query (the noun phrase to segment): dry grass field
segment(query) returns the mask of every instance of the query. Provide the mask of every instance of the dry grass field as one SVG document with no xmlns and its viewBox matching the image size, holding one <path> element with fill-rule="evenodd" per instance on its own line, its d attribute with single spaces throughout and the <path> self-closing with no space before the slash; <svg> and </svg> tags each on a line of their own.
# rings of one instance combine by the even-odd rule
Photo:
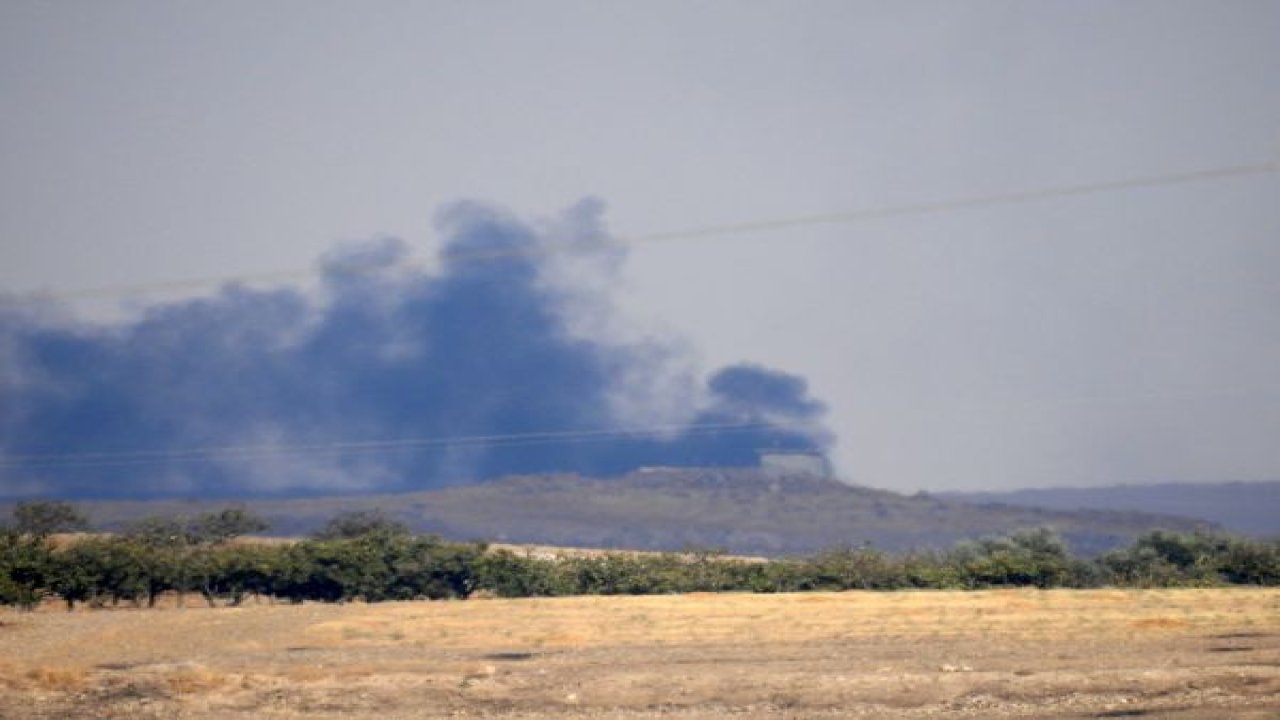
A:
<svg viewBox="0 0 1280 720">
<path fill-rule="evenodd" d="M 1280 590 L 1214 589 L 1210 590 L 1011 591 L 613 597 L 366 604 L 136 610 L 0 612 L 0 718 L 362 718 L 501 717 L 702 718 L 723 717 L 1280 718 Z"/>
</svg>

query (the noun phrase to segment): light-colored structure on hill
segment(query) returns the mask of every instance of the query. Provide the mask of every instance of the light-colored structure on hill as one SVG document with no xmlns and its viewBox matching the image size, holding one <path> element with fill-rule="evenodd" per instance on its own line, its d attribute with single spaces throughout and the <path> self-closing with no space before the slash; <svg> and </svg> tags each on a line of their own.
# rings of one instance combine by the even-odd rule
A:
<svg viewBox="0 0 1280 720">
<path fill-rule="evenodd" d="M 811 451 L 769 450 L 761 450 L 759 453 L 761 470 L 770 475 L 778 477 L 804 477 L 822 479 L 828 479 L 832 477 L 831 465 L 823 454 Z"/>
</svg>

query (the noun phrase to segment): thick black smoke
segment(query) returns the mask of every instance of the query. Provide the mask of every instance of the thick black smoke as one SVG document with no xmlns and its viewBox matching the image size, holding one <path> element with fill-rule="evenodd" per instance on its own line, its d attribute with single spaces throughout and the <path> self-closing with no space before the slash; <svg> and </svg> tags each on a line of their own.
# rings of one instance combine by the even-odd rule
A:
<svg viewBox="0 0 1280 720">
<path fill-rule="evenodd" d="M 213 296 L 158 305 L 131 322 L 89 325 L 24 302 L 0 304 L 0 496 L 129 497 L 403 490 L 469 482 L 505 474 L 556 471 L 609 475 L 647 465 L 751 465 L 765 448 L 823 450 L 830 439 L 818 423 L 825 408 L 809 396 L 802 378 L 741 364 L 714 372 L 705 383 L 687 382 L 695 396 L 657 402 L 694 371 L 672 342 L 619 340 L 598 329 L 608 304 L 597 289 L 622 257 L 605 243 L 596 202 L 570 209 L 555 227 L 539 231 L 490 209 L 466 204 L 443 214 L 440 228 L 449 239 L 436 272 L 410 268 L 402 242 L 386 240 L 348 248 L 325 259 L 321 293 L 228 286 Z M 649 397 L 666 415 L 637 411 L 634 399 Z"/>
</svg>

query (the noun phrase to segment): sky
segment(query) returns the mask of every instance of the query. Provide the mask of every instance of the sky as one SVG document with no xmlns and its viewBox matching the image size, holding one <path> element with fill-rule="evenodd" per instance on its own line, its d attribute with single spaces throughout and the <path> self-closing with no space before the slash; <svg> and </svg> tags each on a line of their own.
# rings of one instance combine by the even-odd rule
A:
<svg viewBox="0 0 1280 720">
<path fill-rule="evenodd" d="M 821 419 L 809 438 L 829 452 L 844 480 L 900 491 L 1280 479 L 1280 173 L 1253 173 L 853 221 L 673 237 L 616 249 L 608 239 L 828 213 L 857 212 L 1263 164 L 1280 159 L 1280 2 L 15 2 L 0 5 L 0 453 L 171 452 L 228 443 L 294 445 L 399 439 L 437 424 L 401 425 L 395 408 L 358 412 L 340 404 L 368 397 L 347 366 L 318 350 L 325 329 L 341 323 L 342 301 L 389 322 L 373 342 L 379 363 L 399 351 L 412 298 L 465 286 L 468 275 L 490 272 L 453 267 L 440 250 L 588 238 L 588 250 L 501 263 L 487 278 L 503 286 L 511 271 L 550 343 L 555 372 L 603 378 L 590 394 L 588 409 L 511 421 L 499 402 L 492 421 L 474 427 L 511 433 L 731 420 Z M 215 378 L 243 370 L 254 348 L 275 344 L 273 371 L 251 376 L 266 384 L 285 376 L 281 356 L 343 391 L 319 393 L 304 429 L 245 399 L 176 432 L 156 404 L 191 420 Z M 186 382 L 128 384 L 129 395 L 105 370 L 153 379 L 197 349 L 222 360 Z M 286 472 L 317 473 L 326 488 L 342 487 L 352 473 L 375 485 L 404 468 L 372 460 Z M 334 258 L 371 256 L 379 269 L 371 289 L 350 286 L 333 271 Z M 74 342 L 87 353 L 79 366 L 55 367 L 36 341 Z M 113 418 L 134 417 L 118 433 L 82 432 L 91 404 L 109 426 Z M 29 473 L 0 474 L 10 491 L 44 491 Z M 205 333 L 240 333 L 215 353 Z M 523 367 L 491 367 L 494 387 Z M 254 413 L 249 439 L 228 430 Z M 218 278 L 239 278 L 239 290 L 219 290 Z"/>
</svg>

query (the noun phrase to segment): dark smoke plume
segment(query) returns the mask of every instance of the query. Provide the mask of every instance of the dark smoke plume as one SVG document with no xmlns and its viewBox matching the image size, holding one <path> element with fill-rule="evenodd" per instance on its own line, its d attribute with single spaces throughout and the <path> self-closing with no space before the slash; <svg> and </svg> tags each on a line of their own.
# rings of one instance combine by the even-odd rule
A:
<svg viewBox="0 0 1280 720">
<path fill-rule="evenodd" d="M 440 226 L 448 241 L 435 272 L 412 268 L 401 241 L 383 240 L 344 248 L 323 260 L 320 292 L 226 286 L 215 295 L 153 306 L 136 319 L 104 325 L 77 321 L 54 309 L 17 301 L 0 304 L 0 496 L 128 497 L 404 490 L 470 482 L 506 474 L 561 471 L 608 475 L 647 465 L 752 465 L 762 448 L 825 450 L 830 438 L 819 423 L 824 409 L 798 377 L 752 365 L 723 367 L 701 383 L 677 342 L 625 338 L 609 329 L 608 283 L 623 257 L 601 229 L 599 203 L 585 202 L 538 230 L 490 208 L 462 204 L 441 215 Z"/>
</svg>

